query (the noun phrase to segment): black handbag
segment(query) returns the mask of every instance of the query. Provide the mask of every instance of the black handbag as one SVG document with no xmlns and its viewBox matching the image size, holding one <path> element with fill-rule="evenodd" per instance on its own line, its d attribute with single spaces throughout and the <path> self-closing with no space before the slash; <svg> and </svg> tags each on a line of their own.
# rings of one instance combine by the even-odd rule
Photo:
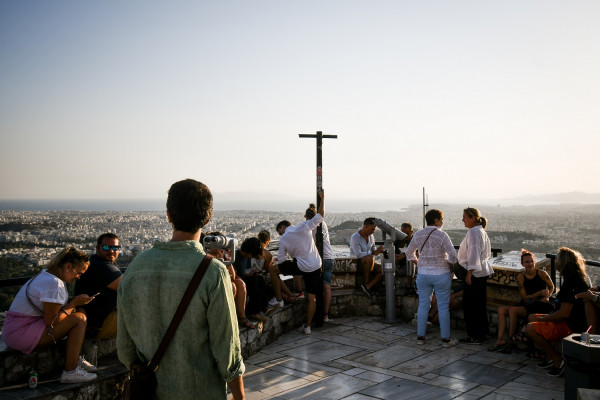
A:
<svg viewBox="0 0 600 400">
<path fill-rule="evenodd" d="M 458 280 L 465 281 L 467 274 L 467 269 L 465 268 L 457 262 L 452 266 L 452 271 Z"/>
<path fill-rule="evenodd" d="M 131 364 L 130 368 L 129 375 L 123 386 L 123 400 L 147 400 L 153 398 L 156 390 L 156 379 L 155 372 L 158 368 L 158 365 L 180 322 L 189 304 L 207 269 L 210 262 L 213 257 L 207 254 L 201 262 L 185 292 L 174 316 L 156 352 L 150 362 L 145 363 L 138 359 Z"/>
</svg>

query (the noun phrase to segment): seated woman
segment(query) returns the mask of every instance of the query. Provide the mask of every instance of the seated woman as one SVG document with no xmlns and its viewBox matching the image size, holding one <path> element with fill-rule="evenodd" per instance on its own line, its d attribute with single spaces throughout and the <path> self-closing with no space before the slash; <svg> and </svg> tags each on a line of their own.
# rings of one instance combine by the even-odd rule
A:
<svg viewBox="0 0 600 400">
<path fill-rule="evenodd" d="M 262 248 L 260 242 L 256 237 L 244 239 L 240 249 L 236 250 L 234 265 L 236 274 L 242 278 L 246 285 L 248 296 L 245 313 L 255 319 L 264 321 L 268 319 L 265 313 L 267 309 L 267 305 L 270 295 L 264 279 L 260 271 L 260 268 L 256 262 L 256 259 L 262 259 Z"/>
<path fill-rule="evenodd" d="M 231 264 L 225 266 L 229 273 L 232 284 L 232 288 L 236 307 L 236 312 L 239 323 L 249 329 L 255 329 L 256 326 L 248 320 L 245 314 L 246 299 L 247 293 L 246 286 L 243 280 L 237 276 L 235 270 Z M 225 249 L 215 248 L 211 248 L 209 252 L 210 254 L 223 261 L 230 261 L 230 256 Z M 208 234 L 216 236 L 223 235 L 221 232 L 216 231 Z"/>
<path fill-rule="evenodd" d="M 257 237 L 261 243 L 262 251 L 262 257 L 257 261 L 262 271 L 267 274 L 264 278 L 270 279 L 268 274 L 270 265 L 273 265 L 274 259 L 272 254 L 267 248 L 271 240 L 270 232 L 266 230 L 263 230 L 258 233 Z M 282 297 L 284 301 L 289 302 L 293 302 L 296 300 L 296 296 L 294 296 L 286 285 L 281 285 L 282 293 Z"/>
<path fill-rule="evenodd" d="M 501 306 L 498 310 L 498 335 L 495 344 L 487 349 L 490 351 L 502 351 L 506 349 L 508 345 L 504 337 L 506 330 L 506 317 L 509 316 L 509 336 L 513 342 L 519 341 L 516 335 L 519 318 L 524 318 L 531 314 L 547 314 L 553 311 L 553 305 L 549 302 L 549 298 L 554 290 L 554 285 L 549 275 L 543 270 L 538 270 L 535 266 L 536 260 L 534 254 L 522 248 L 521 253 L 521 264 L 525 269 L 522 273 L 517 276 L 517 280 L 520 293 L 522 299 L 520 305 L 516 306 Z"/>
<path fill-rule="evenodd" d="M 543 368 L 551 368 L 546 374 L 557 377 L 562 376 L 565 367 L 560 354 L 555 351 L 552 342 L 556 342 L 573 333 L 581 333 L 587 329 L 583 300 L 575 298 L 576 294 L 587 291 L 589 287 L 585 266 L 585 261 L 580 253 L 565 247 L 561 247 L 556 258 L 556 269 L 561 273 L 562 283 L 557 298 L 560 303 L 560 309 L 550 314 L 532 314 L 528 317 L 530 322 L 526 328 L 528 336 L 545 354 L 545 361 L 537 365 Z"/>
<path fill-rule="evenodd" d="M 68 302 L 68 293 L 66 285 L 77 279 L 87 270 L 89 263 L 87 255 L 71 246 L 61 251 L 52 258 L 47 268 L 31 279 L 20 289 L 9 309 L 3 328 L 3 339 L 7 346 L 27 354 L 36 349 L 48 346 L 66 337 L 65 367 L 60 379 L 61 383 L 87 382 L 96 378 L 96 367 L 85 360 L 80 354 L 86 329 L 87 321 L 85 313 L 78 311 L 77 307 L 88 303 L 94 299 L 86 294 L 78 295 Z"/>
</svg>

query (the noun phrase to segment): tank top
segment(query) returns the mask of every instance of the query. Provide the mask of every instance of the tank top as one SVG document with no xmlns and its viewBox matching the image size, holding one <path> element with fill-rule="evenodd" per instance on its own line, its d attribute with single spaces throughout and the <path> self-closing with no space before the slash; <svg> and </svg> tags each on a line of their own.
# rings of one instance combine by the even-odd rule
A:
<svg viewBox="0 0 600 400">
<path fill-rule="evenodd" d="M 536 270 L 536 274 L 534 278 L 530 279 L 525 276 L 525 272 L 523 272 L 524 282 L 524 288 L 527 295 L 532 294 L 536 292 L 547 288 L 545 282 L 539 275 L 539 271 Z"/>
</svg>

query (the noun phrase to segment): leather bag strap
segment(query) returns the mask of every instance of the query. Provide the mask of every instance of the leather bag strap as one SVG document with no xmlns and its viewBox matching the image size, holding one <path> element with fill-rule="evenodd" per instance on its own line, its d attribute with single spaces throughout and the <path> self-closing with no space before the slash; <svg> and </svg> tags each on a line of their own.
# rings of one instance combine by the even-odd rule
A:
<svg viewBox="0 0 600 400">
<path fill-rule="evenodd" d="M 187 308 L 203 277 L 213 257 L 212 255 L 206 254 L 195 273 L 183 296 L 181 301 L 173 318 L 157 350 L 152 359 L 148 364 L 149 368 L 154 371 L 158 370 L 158 365 L 165 352 L 167 347 L 175 333 L 180 322 Z"/>
<path fill-rule="evenodd" d="M 421 248 L 420 254 L 421 252 L 422 254 L 422 251 L 429 238 L 433 232 L 434 230 L 435 232 L 435 227 L 428 235 Z"/>
</svg>

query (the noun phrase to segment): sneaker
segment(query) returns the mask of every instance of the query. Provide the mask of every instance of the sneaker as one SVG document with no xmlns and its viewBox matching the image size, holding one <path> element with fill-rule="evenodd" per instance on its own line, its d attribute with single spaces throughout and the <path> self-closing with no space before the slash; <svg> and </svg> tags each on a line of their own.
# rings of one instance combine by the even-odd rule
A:
<svg viewBox="0 0 600 400">
<path fill-rule="evenodd" d="M 545 360 L 535 365 L 539 368 L 546 369 L 548 369 L 553 366 L 554 363 L 553 360 Z"/>
<path fill-rule="evenodd" d="M 323 321 L 326 322 L 332 322 L 333 320 L 334 319 L 330 319 L 328 315 L 329 314 L 325 314 L 323 318 Z"/>
<path fill-rule="evenodd" d="M 417 344 L 419 345 L 423 345 L 425 342 L 425 337 L 421 336 L 417 337 Z"/>
<path fill-rule="evenodd" d="M 284 301 L 282 300 L 277 300 L 276 297 L 273 297 L 268 303 L 268 308 L 273 308 L 284 307 Z"/>
<path fill-rule="evenodd" d="M 78 366 L 82 368 L 88 372 L 95 372 L 97 371 L 97 367 L 89 362 L 82 356 L 80 356 L 78 362 Z"/>
<path fill-rule="evenodd" d="M 458 340 L 456 339 L 442 339 L 442 347 L 445 348 L 451 347 L 456 345 L 458 344 Z"/>
<path fill-rule="evenodd" d="M 365 293 L 370 299 L 372 296 L 366 284 L 362 283 L 360 287 L 364 294 Z"/>
<path fill-rule="evenodd" d="M 554 365 L 548 370 L 547 375 L 549 376 L 556 377 L 560 377 L 563 375 L 565 366 L 564 363 L 564 361 L 562 361 L 559 367 L 554 366 Z"/>
<path fill-rule="evenodd" d="M 301 291 L 296 294 L 296 299 L 299 300 L 304 299 L 305 297 L 305 296 L 303 291 Z"/>
<path fill-rule="evenodd" d="M 479 339 L 470 337 L 465 337 L 467 338 L 463 338 L 459 339 L 459 343 L 464 344 L 479 345 L 483 342 Z"/>
<path fill-rule="evenodd" d="M 73 370 L 68 372 L 64 370 L 61 375 L 60 382 L 63 383 L 76 383 L 87 382 L 96 379 L 97 377 L 96 373 L 91 373 L 86 371 L 82 368 L 78 366 Z"/>
<path fill-rule="evenodd" d="M 300 333 L 304 333 L 306 335 L 311 335 L 311 331 L 310 326 L 305 326 L 305 323 L 298 328 L 298 332 Z"/>
</svg>

